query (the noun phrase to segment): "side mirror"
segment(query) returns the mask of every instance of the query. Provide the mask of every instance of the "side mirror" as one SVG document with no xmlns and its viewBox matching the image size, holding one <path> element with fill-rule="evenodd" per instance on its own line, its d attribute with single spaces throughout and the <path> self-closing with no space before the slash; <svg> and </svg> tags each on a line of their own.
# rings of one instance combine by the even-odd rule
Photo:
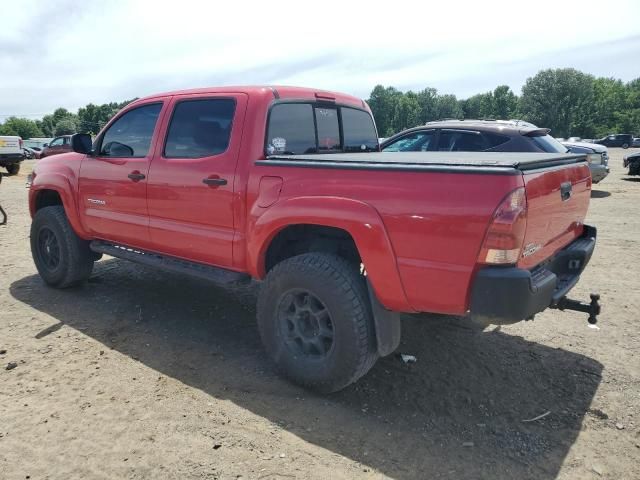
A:
<svg viewBox="0 0 640 480">
<path fill-rule="evenodd" d="M 92 140 L 90 134 L 73 134 L 71 140 L 72 150 L 77 153 L 86 154 L 92 154 Z"/>
</svg>

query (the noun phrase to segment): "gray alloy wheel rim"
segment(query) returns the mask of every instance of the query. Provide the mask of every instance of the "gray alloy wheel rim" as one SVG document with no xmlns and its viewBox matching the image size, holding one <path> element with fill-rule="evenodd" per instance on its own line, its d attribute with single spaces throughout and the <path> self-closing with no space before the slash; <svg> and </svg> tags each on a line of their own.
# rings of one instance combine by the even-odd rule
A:
<svg viewBox="0 0 640 480">
<path fill-rule="evenodd" d="M 60 259 L 61 255 L 59 242 L 54 232 L 45 226 L 38 231 L 38 252 L 41 260 L 49 271 L 54 271 L 60 264 Z"/>
<path fill-rule="evenodd" d="M 295 289 L 287 292 L 282 296 L 277 309 L 277 317 L 282 337 L 287 347 L 294 355 L 316 360 L 325 360 L 333 350 L 335 342 L 334 325 L 326 305 L 312 293 L 304 289 Z"/>
</svg>

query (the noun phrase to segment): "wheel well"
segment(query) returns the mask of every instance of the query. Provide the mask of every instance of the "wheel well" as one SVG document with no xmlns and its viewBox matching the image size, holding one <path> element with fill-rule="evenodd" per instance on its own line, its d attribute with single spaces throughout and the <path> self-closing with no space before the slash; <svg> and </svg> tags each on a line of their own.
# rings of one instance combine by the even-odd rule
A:
<svg viewBox="0 0 640 480">
<path fill-rule="evenodd" d="M 267 272 L 277 264 L 285 259 L 308 252 L 323 252 L 336 254 L 358 265 L 362 262 L 354 240 L 348 232 L 339 228 L 316 225 L 301 224 L 288 226 L 279 232 L 269 245 L 265 255 L 265 272 Z"/>
<path fill-rule="evenodd" d="M 52 190 L 44 190 L 39 192 L 36 200 L 36 206 L 35 210 L 37 211 L 42 208 L 50 206 L 63 205 L 60 195 L 56 191 Z"/>
</svg>

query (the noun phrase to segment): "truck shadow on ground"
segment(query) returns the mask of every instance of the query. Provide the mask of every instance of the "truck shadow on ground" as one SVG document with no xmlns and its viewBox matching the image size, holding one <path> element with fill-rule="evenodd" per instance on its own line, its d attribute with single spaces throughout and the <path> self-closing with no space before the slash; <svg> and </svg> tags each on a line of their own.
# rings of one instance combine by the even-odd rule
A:
<svg viewBox="0 0 640 480">
<path fill-rule="evenodd" d="M 373 468 L 393 478 L 555 478 L 564 459 L 579 432 L 601 379 L 602 365 L 586 356 L 530 342 L 520 337 L 469 328 L 464 320 L 438 317 L 425 319 L 407 318 L 403 323 L 403 342 L 399 351 L 417 356 L 417 363 L 407 365 L 394 355 L 380 360 L 368 375 L 347 390 L 327 397 L 307 392 L 280 379 L 269 364 L 260 345 L 251 293 L 236 295 L 203 282 L 142 267 L 111 258 L 98 262 L 88 285 L 63 292 L 46 287 L 38 276 L 28 276 L 10 285 L 12 296 L 60 321 L 35 335 L 52 344 L 51 334 L 65 324 L 167 376 L 173 377 L 214 397 L 226 399 L 277 424 L 306 441 L 361 463 L 363 469 Z M 524 422 L 548 411 L 552 412 L 540 420 Z"/>
<path fill-rule="evenodd" d="M 591 198 L 605 198 L 611 196 L 611 193 L 607 191 L 599 190 L 592 190 L 591 193 Z"/>
</svg>

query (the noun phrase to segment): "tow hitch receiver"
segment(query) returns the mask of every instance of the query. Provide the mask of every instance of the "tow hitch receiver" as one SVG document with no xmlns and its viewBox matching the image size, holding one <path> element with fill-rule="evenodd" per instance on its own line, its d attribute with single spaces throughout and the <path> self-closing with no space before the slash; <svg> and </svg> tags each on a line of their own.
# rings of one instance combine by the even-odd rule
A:
<svg viewBox="0 0 640 480">
<path fill-rule="evenodd" d="M 587 313 L 589 315 L 588 322 L 593 325 L 597 323 L 597 317 L 601 312 L 601 307 L 599 303 L 600 295 L 591 293 L 590 295 L 591 301 L 590 303 L 585 303 L 575 300 L 570 299 L 566 297 L 562 297 L 556 304 L 551 306 L 550 308 L 558 309 L 562 311 L 566 310 L 570 310 Z"/>
</svg>

